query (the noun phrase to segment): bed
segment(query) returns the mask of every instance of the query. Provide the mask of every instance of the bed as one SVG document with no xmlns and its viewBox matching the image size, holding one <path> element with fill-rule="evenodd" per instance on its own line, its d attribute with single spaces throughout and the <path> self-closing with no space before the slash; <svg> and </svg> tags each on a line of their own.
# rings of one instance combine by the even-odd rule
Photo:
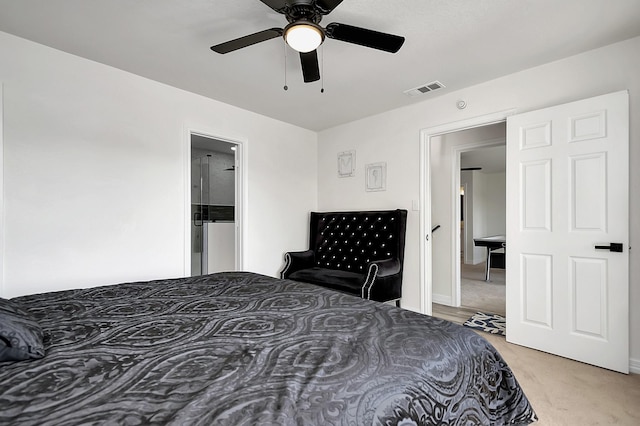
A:
<svg viewBox="0 0 640 426">
<path fill-rule="evenodd" d="M 95 424 L 134 425 L 144 424 L 201 425 L 484 425 L 527 424 L 536 420 L 535 413 L 512 372 L 498 352 L 480 334 L 449 322 L 309 284 L 244 272 L 232 272 L 196 277 L 121 284 L 40 294 L 10 299 L 42 329 L 45 357 L 0 363 L 0 424 L 22 425 Z"/>
</svg>

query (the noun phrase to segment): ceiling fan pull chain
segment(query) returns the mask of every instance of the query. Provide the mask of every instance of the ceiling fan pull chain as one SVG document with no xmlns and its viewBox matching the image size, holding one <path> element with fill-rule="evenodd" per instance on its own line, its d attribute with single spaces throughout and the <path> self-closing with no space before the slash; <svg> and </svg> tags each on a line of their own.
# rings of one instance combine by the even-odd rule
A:
<svg viewBox="0 0 640 426">
<path fill-rule="evenodd" d="M 286 91 L 288 90 L 287 79 L 287 53 L 286 42 L 283 43 L 284 53 L 284 85 L 283 89 Z"/>
<path fill-rule="evenodd" d="M 324 93 L 324 45 L 321 45 L 321 93 Z"/>
</svg>

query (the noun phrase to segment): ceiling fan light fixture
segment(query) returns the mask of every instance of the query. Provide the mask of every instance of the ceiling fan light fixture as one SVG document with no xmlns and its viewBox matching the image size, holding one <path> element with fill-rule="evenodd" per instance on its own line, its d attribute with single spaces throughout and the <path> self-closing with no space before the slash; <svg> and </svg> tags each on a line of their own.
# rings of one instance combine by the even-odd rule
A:
<svg viewBox="0 0 640 426">
<path fill-rule="evenodd" d="M 308 53 L 318 48 L 324 40 L 324 33 L 321 27 L 310 22 L 295 22 L 287 26 L 284 31 L 284 38 L 287 44 L 296 51 L 303 53 Z"/>
</svg>

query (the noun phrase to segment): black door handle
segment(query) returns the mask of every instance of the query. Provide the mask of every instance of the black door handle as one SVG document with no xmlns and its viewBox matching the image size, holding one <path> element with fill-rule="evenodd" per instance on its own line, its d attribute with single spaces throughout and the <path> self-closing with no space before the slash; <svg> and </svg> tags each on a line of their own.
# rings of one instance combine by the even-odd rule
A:
<svg viewBox="0 0 640 426">
<path fill-rule="evenodd" d="M 202 214 L 198 212 L 195 212 L 193 216 L 193 222 L 196 227 L 201 226 L 203 226 Z"/>
<path fill-rule="evenodd" d="M 607 246 L 603 246 L 597 245 L 596 244 L 595 249 L 606 249 L 612 252 L 623 252 L 623 244 L 621 243 L 609 243 L 611 244 Z"/>
</svg>

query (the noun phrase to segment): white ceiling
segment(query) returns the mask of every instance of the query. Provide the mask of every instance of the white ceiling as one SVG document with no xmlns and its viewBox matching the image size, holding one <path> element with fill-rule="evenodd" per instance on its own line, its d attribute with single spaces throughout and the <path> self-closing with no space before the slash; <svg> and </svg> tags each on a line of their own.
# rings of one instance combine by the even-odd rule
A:
<svg viewBox="0 0 640 426">
<path fill-rule="evenodd" d="M 480 168 L 479 173 L 494 173 L 505 172 L 506 168 L 506 146 L 503 144 L 499 146 L 486 147 L 475 149 L 471 151 L 462 152 L 460 156 L 460 168 Z"/>
<path fill-rule="evenodd" d="M 285 18 L 257 0 L 0 0 L 0 30 L 233 105 L 316 131 L 413 103 L 564 57 L 640 35 L 640 0 L 346 0 L 321 22 L 322 27 L 334 21 L 404 36 L 407 41 L 396 55 L 330 39 L 320 49 L 322 81 L 308 84 L 302 83 L 298 54 L 284 46 L 282 39 L 274 39 L 225 55 L 212 52 L 209 46 L 272 27 L 284 27 Z M 437 79 L 447 87 L 413 99 L 402 92 Z M 284 91 L 285 49 L 288 92 Z"/>
</svg>

